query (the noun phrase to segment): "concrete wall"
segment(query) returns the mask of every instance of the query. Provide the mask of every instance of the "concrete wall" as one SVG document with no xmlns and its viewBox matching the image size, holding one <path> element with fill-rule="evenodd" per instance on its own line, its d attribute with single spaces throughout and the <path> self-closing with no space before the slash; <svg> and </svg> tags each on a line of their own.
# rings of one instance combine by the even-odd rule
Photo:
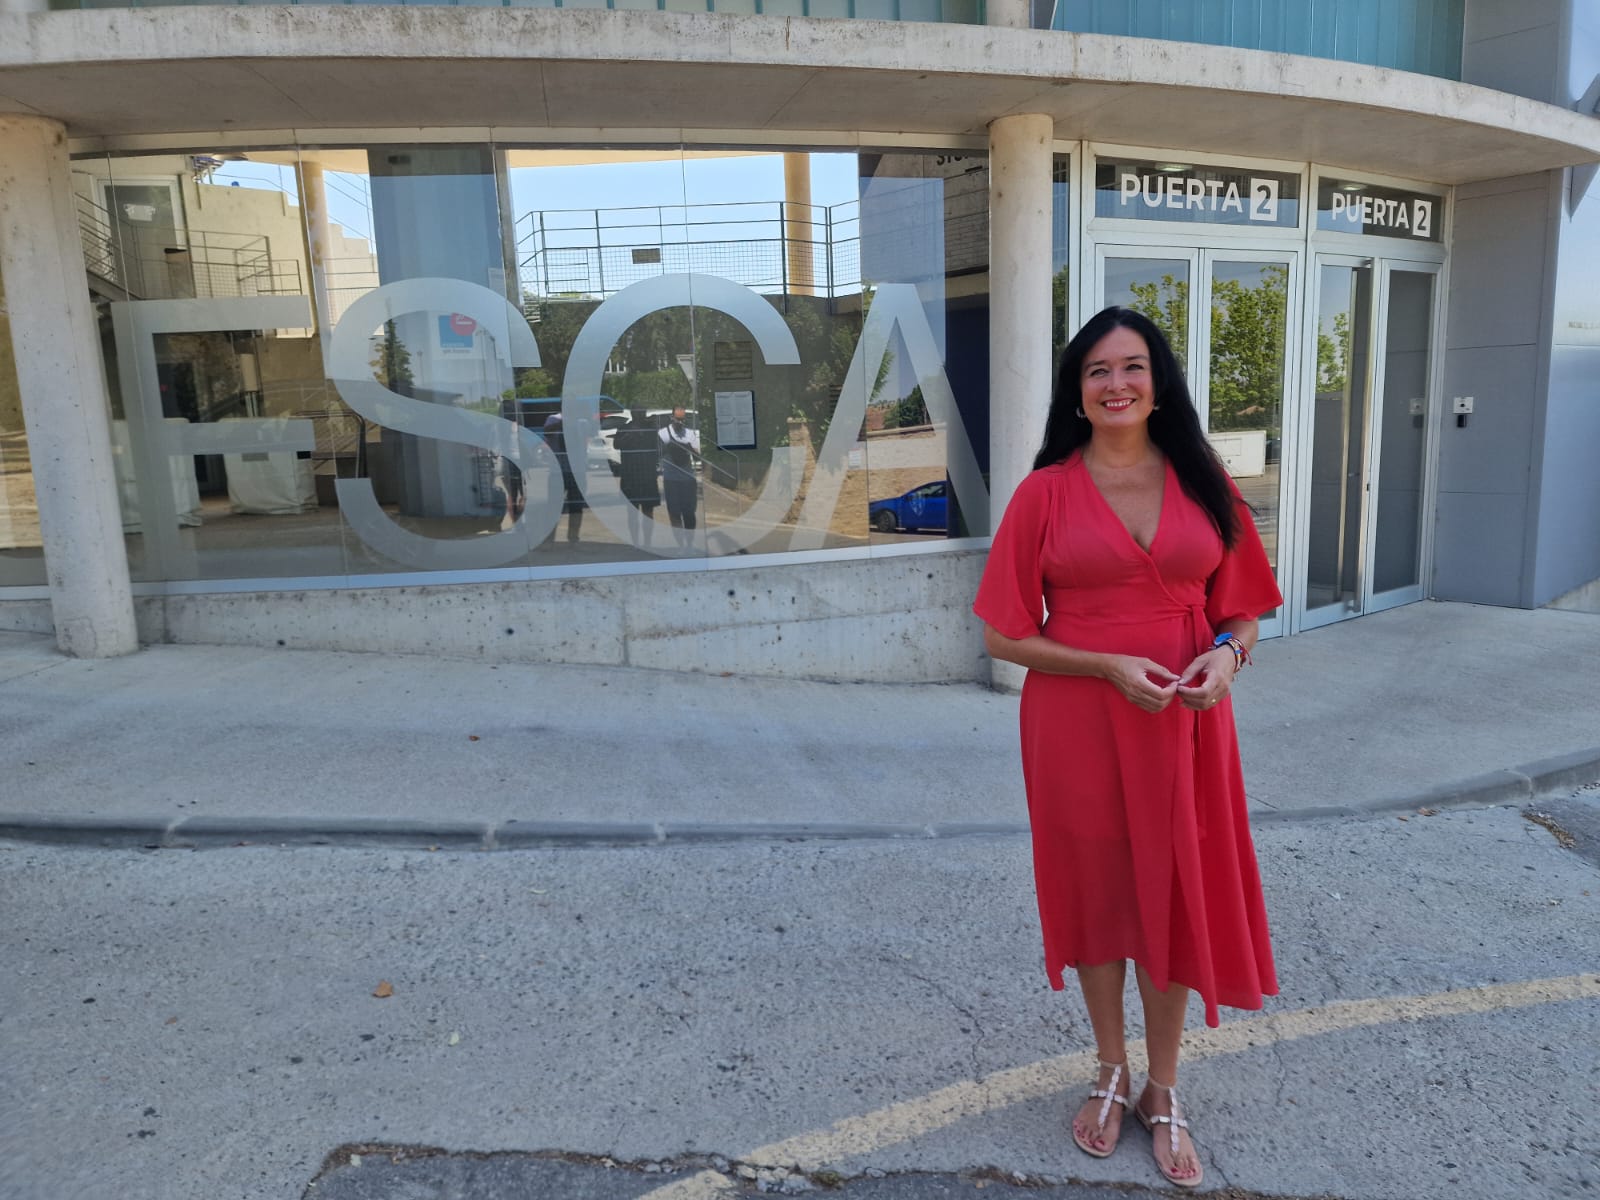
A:
<svg viewBox="0 0 1600 1200">
<path fill-rule="evenodd" d="M 1600 578 L 1600 390 L 1600 286 L 1595 281 L 1600 262 L 1600 182 L 1592 169 L 1572 168 L 1562 172 L 1555 217 L 1557 237 L 1548 391 L 1537 501 L 1537 527 L 1528 603 L 1540 605 Z M 1562 69 L 1550 73 L 1559 91 L 1552 101 L 1565 106 L 1600 99 L 1600 8 L 1590 0 L 1571 0 L 1570 20 L 1565 29 Z"/>
<path fill-rule="evenodd" d="M 1438 598 L 1537 607 L 1600 576 L 1600 342 L 1600 290 L 1594 286 L 1595 263 L 1600 262 L 1600 191 L 1590 171 L 1580 168 L 1464 185 L 1457 191 L 1445 367 L 1445 396 L 1474 395 L 1477 409 L 1464 429 L 1447 420 L 1442 438 L 1432 594 Z M 1600 13 L 1587 0 L 1473 0 L 1467 5 L 1462 79 L 1570 109 L 1600 70 Z"/>
<path fill-rule="evenodd" d="M 1564 11 L 1573 0 L 1467 0 L 1463 31 L 1462 81 L 1479 85 L 1549 103 L 1563 103 L 1556 97 L 1560 81 L 1554 67 L 1560 54 Z"/>
<path fill-rule="evenodd" d="M 989 661 L 982 651 L 981 625 L 969 611 L 986 555 L 978 550 L 845 561 L 814 561 L 776 566 L 473 585 L 145 597 L 135 602 L 142 643 L 216 644 L 421 654 L 512 662 L 616 665 L 679 671 L 850 681 L 899 682 L 988 681 Z M 0 601 L 0 630 L 51 631 L 48 601 Z"/>
<path fill-rule="evenodd" d="M 1444 398 L 1474 395 L 1475 412 L 1461 429 L 1446 415 L 1441 437 L 1432 595 L 1441 599 L 1519 606 L 1528 560 L 1528 525 L 1534 449 L 1542 415 L 1547 367 L 1551 179 L 1543 174 L 1460 187 L 1456 194 L 1444 367 Z"/>
</svg>

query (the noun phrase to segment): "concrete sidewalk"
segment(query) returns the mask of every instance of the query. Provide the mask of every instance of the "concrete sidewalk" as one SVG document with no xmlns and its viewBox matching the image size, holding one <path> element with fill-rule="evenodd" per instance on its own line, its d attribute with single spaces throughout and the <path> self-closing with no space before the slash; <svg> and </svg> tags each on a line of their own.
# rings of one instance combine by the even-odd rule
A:
<svg viewBox="0 0 1600 1200">
<path fill-rule="evenodd" d="M 495 847 L 714 839 L 754 836 L 923 837 L 1024 828 L 1025 814 L 1016 736 L 1017 699 L 973 685 L 853 685 L 577 667 L 202 646 L 154 646 L 126 659 L 87 661 L 60 657 L 49 639 L 0 634 L 0 726 L 8 767 L 0 809 L 0 838 L 114 845 L 342 842 Z M 1248 791 L 1258 819 L 1399 807 L 1510 803 L 1600 779 L 1600 616 L 1424 602 L 1263 646 L 1235 690 Z"/>
</svg>

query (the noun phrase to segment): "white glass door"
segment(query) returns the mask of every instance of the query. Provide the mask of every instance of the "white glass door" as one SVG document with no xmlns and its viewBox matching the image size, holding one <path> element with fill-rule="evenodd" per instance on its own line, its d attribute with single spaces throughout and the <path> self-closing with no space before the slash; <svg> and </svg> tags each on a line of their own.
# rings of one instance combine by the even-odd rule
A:
<svg viewBox="0 0 1600 1200">
<path fill-rule="evenodd" d="M 1366 610 L 1375 611 L 1422 599 L 1426 500 L 1430 437 L 1436 425 L 1429 412 L 1435 374 L 1432 351 L 1439 275 L 1437 266 L 1411 263 L 1386 263 L 1383 268 L 1379 310 L 1382 316 L 1373 429 L 1371 559 Z"/>
<path fill-rule="evenodd" d="M 1285 413 L 1294 411 L 1291 349 L 1297 342 L 1298 255 L 1211 248 L 1202 252 L 1202 337 L 1200 361 L 1207 363 L 1207 371 L 1191 373 L 1191 384 L 1207 434 L 1252 511 L 1256 528 L 1285 596 L 1288 592 L 1280 531 L 1287 486 L 1283 440 Z M 1261 636 L 1274 636 L 1282 631 L 1282 608 L 1261 617 Z"/>
<path fill-rule="evenodd" d="M 1300 629 L 1306 629 L 1420 599 L 1424 596 L 1425 521 L 1435 368 L 1433 352 L 1439 271 L 1435 265 L 1322 255 L 1317 261 L 1312 398 L 1302 432 L 1307 446 L 1303 516 Z"/>
<path fill-rule="evenodd" d="M 1303 417 L 1305 499 L 1302 518 L 1299 628 L 1309 629 L 1365 611 L 1364 534 L 1367 514 L 1368 442 L 1376 272 L 1371 259 L 1322 256 L 1317 260 L 1312 333 L 1315 343 L 1309 401 Z"/>
<path fill-rule="evenodd" d="M 1187 376 L 1193 379 L 1188 365 L 1197 358 L 1195 341 L 1200 323 L 1193 319 L 1195 280 L 1200 276 L 1200 252 L 1190 248 L 1102 246 L 1096 249 L 1098 292 L 1094 311 L 1112 305 L 1131 308 L 1150 318 L 1164 332 Z"/>
<path fill-rule="evenodd" d="M 1288 592 L 1279 534 L 1285 496 L 1291 495 L 1283 450 L 1285 414 L 1294 412 L 1291 357 L 1298 321 L 1298 254 L 1223 248 L 1192 249 L 1106 246 L 1098 250 L 1099 306 L 1120 304 L 1148 315 L 1166 334 L 1183 363 L 1201 423 L 1253 511 L 1256 526 L 1286 596 Z M 1262 635 L 1270 637 L 1282 631 L 1282 611 L 1278 610 L 1262 618 Z"/>
</svg>

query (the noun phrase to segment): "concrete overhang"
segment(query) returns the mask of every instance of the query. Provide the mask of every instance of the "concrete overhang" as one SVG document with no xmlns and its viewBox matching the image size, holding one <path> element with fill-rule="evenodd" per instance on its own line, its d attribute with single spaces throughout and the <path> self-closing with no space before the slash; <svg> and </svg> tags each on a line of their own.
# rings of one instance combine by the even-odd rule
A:
<svg viewBox="0 0 1600 1200">
<path fill-rule="evenodd" d="M 64 122 L 77 149 L 179 143 L 202 149 L 221 136 L 314 143 L 334 131 L 351 140 L 365 130 L 467 131 L 504 141 L 535 141 L 542 130 L 585 131 L 616 142 L 662 133 L 704 143 L 729 130 L 744 134 L 979 135 L 999 116 L 1040 112 L 1053 118 L 1057 137 L 1202 153 L 1311 162 L 1452 185 L 1600 161 L 1600 119 L 1496 91 L 1399 71 L 1306 57 L 1152 40 L 946 24 L 628 11 L 364 6 L 185 6 L 0 15 L 0 112 L 44 115 Z"/>
</svg>

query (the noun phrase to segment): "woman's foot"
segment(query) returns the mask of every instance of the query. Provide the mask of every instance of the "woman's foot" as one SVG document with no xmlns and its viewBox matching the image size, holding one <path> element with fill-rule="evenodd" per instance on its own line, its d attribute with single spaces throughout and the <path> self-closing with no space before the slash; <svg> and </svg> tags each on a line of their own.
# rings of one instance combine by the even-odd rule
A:
<svg viewBox="0 0 1600 1200">
<path fill-rule="evenodd" d="M 1198 1187 L 1203 1179 L 1203 1169 L 1187 1129 L 1188 1124 L 1173 1087 L 1162 1085 L 1152 1079 L 1148 1081 L 1135 1106 L 1135 1113 L 1141 1124 L 1152 1133 L 1154 1156 L 1159 1170 L 1169 1182 L 1184 1188 Z"/>
<path fill-rule="evenodd" d="M 1129 1081 L 1126 1059 L 1120 1063 L 1110 1063 L 1100 1060 L 1097 1085 L 1071 1122 L 1073 1139 L 1080 1149 L 1094 1157 L 1107 1157 L 1114 1151 L 1120 1137 L 1121 1121 L 1128 1103 Z"/>
</svg>

